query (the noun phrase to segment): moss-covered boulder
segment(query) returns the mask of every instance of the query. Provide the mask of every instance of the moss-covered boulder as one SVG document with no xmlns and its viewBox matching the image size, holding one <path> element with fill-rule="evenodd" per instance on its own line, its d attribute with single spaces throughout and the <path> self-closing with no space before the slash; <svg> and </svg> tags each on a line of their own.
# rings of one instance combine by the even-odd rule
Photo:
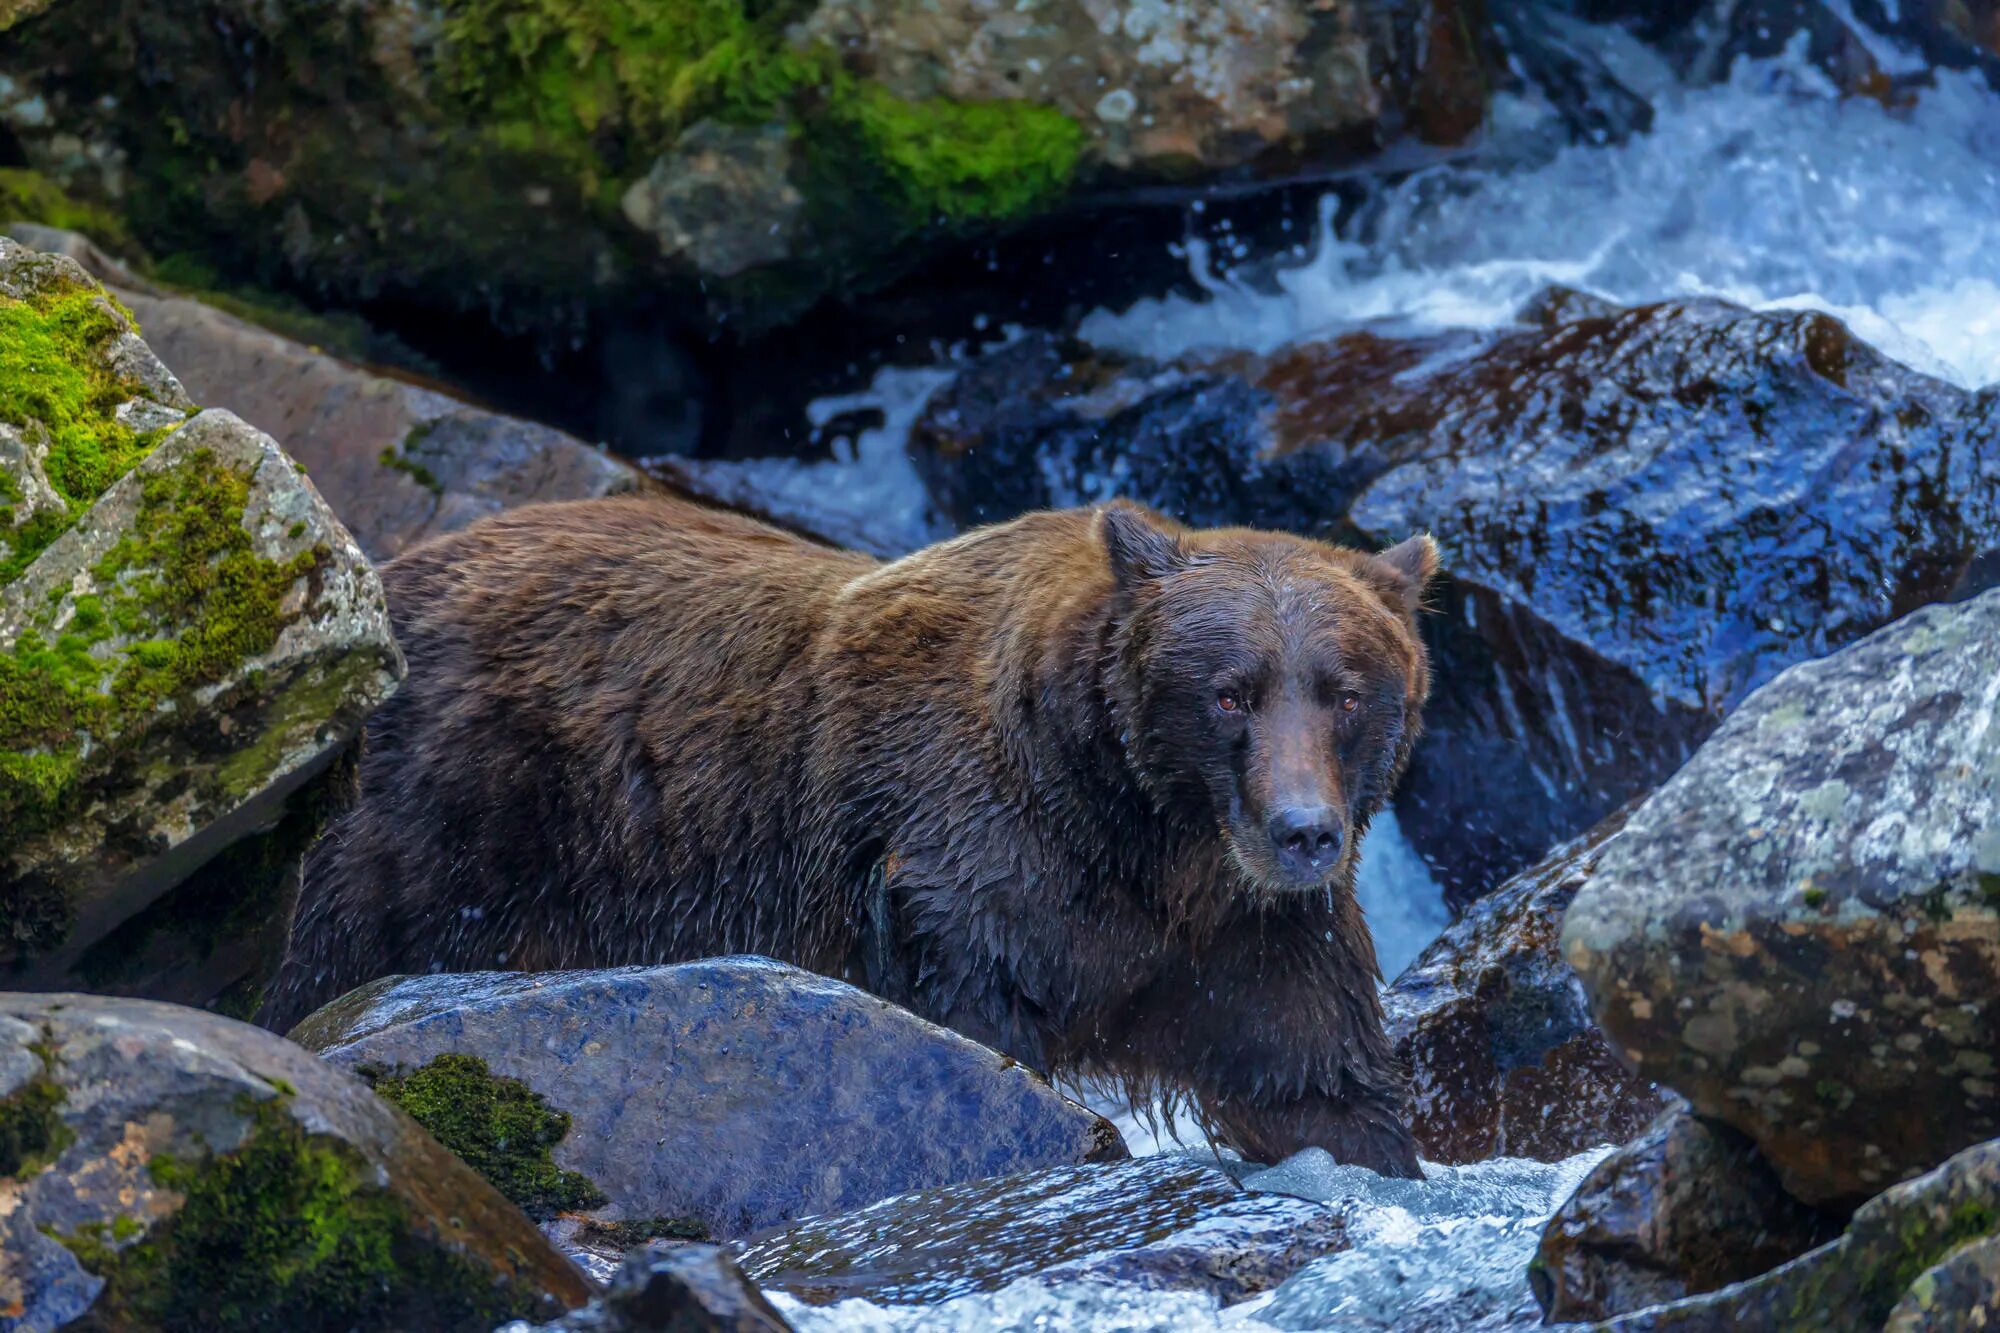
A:
<svg viewBox="0 0 2000 1333">
<path fill-rule="evenodd" d="M 306 467 L 315 487 L 372 560 L 388 560 L 416 541 L 465 527 L 480 518 L 518 505 L 625 493 L 654 485 L 636 469 L 594 446 L 552 428 L 468 405 L 437 390 L 367 371 L 332 349 L 264 326 L 199 296 L 182 294 L 130 271 L 81 234 L 37 225 L 8 225 L 0 217 L 0 228 L 46 252 L 69 253 L 93 273 L 140 322 L 149 346 L 170 365 L 195 401 L 233 411 L 277 440 L 289 456 Z"/>
<path fill-rule="evenodd" d="M 199 1011 L 145 1001 L 58 994 L 0 996 L 0 1320 L 23 1331 L 85 1326 L 111 1333 L 285 1329 L 298 1333 L 406 1330 L 487 1330 L 510 1317 L 551 1316 L 584 1303 L 590 1287 L 519 1212 L 408 1119 L 353 1079 L 268 1033 Z"/>
<path fill-rule="evenodd" d="M 11 983 L 31 990 L 69 984 L 90 946 L 160 898 L 223 848 L 284 821 L 294 795 L 325 772 L 402 674 L 379 580 L 298 467 L 268 438 L 224 411 L 193 412 L 185 392 L 140 339 L 128 313 L 66 258 L 36 254 L 0 237 L 0 967 Z M 264 933 L 290 909 L 283 901 L 246 902 L 228 899 L 242 932 Z M 192 986 L 204 1000 L 243 976 L 253 960 L 234 954 Z M 214 960 L 187 960 L 199 972 Z"/>
<path fill-rule="evenodd" d="M 1043 1167 L 1125 1156 L 1117 1130 L 1015 1062 L 846 984 L 761 958 L 739 957 L 668 966 L 538 974 L 502 973 L 388 978 L 355 991 L 300 1022 L 291 1038 L 367 1078 L 537 1217 L 577 1214 L 612 1228 L 628 1246 L 657 1235 L 733 1237 L 792 1218 L 851 1209 L 905 1191 Z"/>
<path fill-rule="evenodd" d="M 1861 1206 L 1841 1238 L 1754 1279 L 1591 1326 L 1603 1333 L 1730 1333 L 1741 1328 L 1773 1333 L 1873 1333 L 1877 1330 L 1969 1330 L 1991 1328 L 2000 1311 L 1996 1241 L 2000 1241 L 2000 1140 L 1971 1147 L 1930 1172 L 1891 1189 Z"/>
<path fill-rule="evenodd" d="M 1006 226 L 1088 192 L 1278 174 L 1358 159 L 1397 139 L 1458 144 L 1481 125 L 1492 81 L 1508 71 L 1475 3 L 1368 0 L 1230 0 L 1217 4 L 1058 0 L 1000 7 L 978 0 L 368 0 L 328 7 L 222 0 L 197 12 L 135 0 L 69 0 L 18 26 L 0 57 L 0 120 L 38 168 L 119 210 L 156 252 L 191 251 L 242 274 L 313 288 L 345 302 L 385 295 L 440 308 L 498 309 L 505 321 L 552 331 L 664 281 L 674 307 L 765 321 L 910 262 L 922 239 Z"/>
<path fill-rule="evenodd" d="M 1759 1145 L 1793 1195 L 1810 1204 L 1852 1204 L 2000 1133 L 2000 659 L 2000 590 L 1958 604 L 1928 607 L 1829 657 L 1793 667 L 1750 696 L 1684 768 L 1635 812 L 1567 913 L 1562 942 L 1610 1039 L 1646 1074 L 1686 1096 L 1698 1112 L 1735 1126 Z"/>
</svg>

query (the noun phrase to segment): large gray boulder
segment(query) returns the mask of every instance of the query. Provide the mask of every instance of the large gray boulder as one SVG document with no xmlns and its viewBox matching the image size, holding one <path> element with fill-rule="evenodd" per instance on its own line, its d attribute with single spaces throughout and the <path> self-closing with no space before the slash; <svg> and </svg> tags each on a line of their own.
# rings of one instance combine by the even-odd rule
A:
<svg viewBox="0 0 2000 1333">
<path fill-rule="evenodd" d="M 1589 988 L 1600 1023 L 1641 1072 L 1683 1093 L 1700 1113 L 1736 1126 L 1760 1146 L 1793 1194 L 1808 1203 L 1855 1202 L 2000 1132 L 2000 622 L 2000 591 L 1965 603 L 1924 609 L 1831 657 L 1794 667 L 1752 696 L 1675 777 L 1641 807 L 1571 906 L 1564 928 L 1564 951 Z"/>
<path fill-rule="evenodd" d="M 27 1333 L 70 1327 L 113 1330 L 200 1329 L 221 1333 L 276 1328 L 308 1333 L 401 1329 L 482 1333 L 512 1316 L 550 1317 L 587 1300 L 590 1286 L 505 1199 L 364 1085 L 266 1032 L 203 1012 L 154 1002 L 69 994 L 0 996 L 0 1325 Z"/>
<path fill-rule="evenodd" d="M 631 1242 L 648 1232 L 730 1238 L 806 1215 L 847 1211 L 896 1194 L 1008 1173 L 1126 1156 L 1116 1130 L 1014 1061 L 843 983 L 760 958 L 743 957 L 669 966 L 537 974 L 504 973 L 388 978 L 353 992 L 305 1019 L 291 1037 L 335 1065 L 363 1073 L 470 1159 L 481 1160 L 530 1208 L 622 1223 Z M 486 1146 L 500 1136 L 461 1112 L 472 1104 L 535 1120 L 550 1169 L 524 1165 Z"/>
<path fill-rule="evenodd" d="M 379 579 L 310 482 L 271 439 L 225 411 L 198 412 L 122 310 L 70 259 L 34 253 L 0 237 L 0 365 L 0 431 L 0 972 L 30 990 L 73 984 L 89 947 L 150 906 L 221 849 L 286 817 L 291 798 L 330 766 L 403 674 Z M 257 933 L 289 911 L 277 873 L 211 904 L 219 937 Z M 218 957 L 189 957 L 181 974 L 154 978 L 174 997 L 202 1001 L 255 969 L 257 950 L 222 950 Z"/>
</svg>

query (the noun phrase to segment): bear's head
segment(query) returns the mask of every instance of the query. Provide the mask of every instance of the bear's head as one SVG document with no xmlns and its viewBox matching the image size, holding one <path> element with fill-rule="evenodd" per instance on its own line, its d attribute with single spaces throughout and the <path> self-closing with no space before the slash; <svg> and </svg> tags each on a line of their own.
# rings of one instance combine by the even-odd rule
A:
<svg viewBox="0 0 2000 1333">
<path fill-rule="evenodd" d="M 1351 877 L 1360 836 L 1391 793 L 1415 741 L 1429 684 L 1428 663 L 1413 617 L 1439 558 L 1434 541 L 1421 535 L 1376 555 L 1282 534 L 1242 529 L 1194 531 L 1173 526 L 1137 506 L 1119 503 L 1102 508 L 1099 522 L 1120 607 L 1108 687 L 1120 711 L 1127 761 L 1152 800 L 1171 817 L 1216 830 L 1236 867 L 1259 893 L 1318 890 Z"/>
</svg>

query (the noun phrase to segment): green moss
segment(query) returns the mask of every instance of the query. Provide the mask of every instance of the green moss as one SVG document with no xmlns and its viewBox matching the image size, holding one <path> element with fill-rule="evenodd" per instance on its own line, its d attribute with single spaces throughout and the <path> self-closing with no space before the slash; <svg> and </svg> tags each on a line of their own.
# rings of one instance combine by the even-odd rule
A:
<svg viewBox="0 0 2000 1333">
<path fill-rule="evenodd" d="M 140 1236 L 131 1228 L 94 1226 L 56 1237 L 107 1285 L 92 1307 L 93 1326 L 221 1333 L 279 1328 L 305 1333 L 356 1328 L 483 1329 L 530 1312 L 531 1296 L 496 1284 L 487 1274 L 418 1236 L 404 1201 L 380 1187 L 374 1167 L 339 1139 L 308 1135 L 279 1100 L 240 1104 L 252 1121 L 248 1137 L 235 1151 L 195 1161 L 157 1154 L 148 1166 L 156 1185 L 185 1196 L 177 1213 Z"/>
<path fill-rule="evenodd" d="M 378 460 L 382 466 L 403 473 L 435 495 L 442 495 L 444 489 L 442 484 L 432 472 L 422 464 L 409 458 L 394 446 L 387 446 L 382 451 Z"/>
<path fill-rule="evenodd" d="M 545 1220 L 561 1212 L 602 1205 L 607 1199 L 585 1175 L 556 1167 L 550 1153 L 569 1130 L 570 1116 L 551 1107 L 522 1081 L 493 1075 L 483 1060 L 462 1054 L 444 1054 L 410 1073 L 392 1075 L 376 1069 L 360 1070 L 381 1096 L 401 1107 L 440 1142 L 488 1180 L 533 1219 Z"/>
<path fill-rule="evenodd" d="M 284 594 L 326 557 L 317 549 L 280 563 L 259 555 L 242 523 L 249 496 L 249 480 L 200 449 L 173 468 L 145 477 L 133 524 L 91 571 L 102 594 L 78 599 L 70 622 L 57 626 L 54 608 L 0 657 L 0 822 L 25 835 L 49 826 L 64 812 L 87 778 L 81 738 L 90 737 L 89 769 L 103 768 L 163 703 L 224 679 L 243 661 L 269 650 L 282 627 Z M 106 648 L 115 636 L 150 636 L 116 654 Z"/>
<path fill-rule="evenodd" d="M 934 215 L 955 222 L 1018 216 L 1061 196 L 1073 178 L 1084 143 L 1081 127 L 1057 110 L 1024 102 L 959 103 L 944 98 L 911 104 L 873 84 L 857 84 L 841 98 L 840 105 L 852 117 L 872 155 L 900 186 L 907 206 L 926 219 Z"/>
<path fill-rule="evenodd" d="M 29 222 L 83 233 L 106 248 L 127 254 L 136 249 L 122 219 L 108 209 L 75 200 L 49 179 L 35 172 L 16 168 L 0 168 L 0 223 Z"/>
<path fill-rule="evenodd" d="M 65 1090 L 52 1078 L 57 1057 L 55 1048 L 45 1032 L 44 1040 L 29 1047 L 41 1062 L 42 1069 L 4 1099 L 0 1099 L 0 1179 L 13 1179 L 33 1174 L 55 1160 L 74 1139 L 74 1133 L 62 1119 L 59 1111 L 66 1098 Z"/>
<path fill-rule="evenodd" d="M 941 98 L 912 103 L 853 73 L 824 45 L 800 49 L 783 35 L 795 7 L 733 0 L 448 0 L 446 83 L 503 149 L 552 157 L 577 181 L 579 196 L 607 207 L 617 200 L 619 181 L 637 175 L 685 128 L 704 117 L 735 123 L 803 122 L 847 130 L 846 135 L 807 134 L 808 143 L 853 145 L 865 172 L 887 178 L 911 225 L 1016 217 L 1062 194 L 1073 178 L 1085 142 L 1081 126 L 1052 108 L 1016 101 L 967 103 Z"/>
<path fill-rule="evenodd" d="M 68 504 L 68 513 L 44 512 L 9 535 L 10 548 L 0 560 L 0 587 L 10 582 L 97 497 L 148 453 L 164 432 L 140 436 L 115 420 L 115 408 L 132 397 L 135 390 L 105 363 L 104 349 L 125 330 L 120 312 L 107 295 L 85 283 L 56 283 L 24 300 L 0 297 L 0 421 L 26 431 L 46 430 L 49 449 L 44 465 L 49 483 Z"/>
</svg>

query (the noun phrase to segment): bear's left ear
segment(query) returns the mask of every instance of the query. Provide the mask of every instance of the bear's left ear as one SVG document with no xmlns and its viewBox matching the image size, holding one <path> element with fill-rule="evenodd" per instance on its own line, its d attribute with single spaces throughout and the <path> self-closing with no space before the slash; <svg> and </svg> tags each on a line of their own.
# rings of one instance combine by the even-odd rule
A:
<svg viewBox="0 0 2000 1333">
<path fill-rule="evenodd" d="M 1419 534 L 1369 558 L 1372 563 L 1393 587 L 1404 608 L 1413 614 L 1419 607 L 1427 584 L 1437 571 L 1440 560 L 1438 546 L 1430 534 Z"/>
<path fill-rule="evenodd" d="M 1113 501 L 1100 509 L 1100 525 L 1114 580 L 1119 588 L 1129 590 L 1147 581 L 1162 578 L 1180 568 L 1185 562 L 1185 552 L 1178 536 L 1160 525 L 1148 511 L 1129 502 Z"/>
</svg>

